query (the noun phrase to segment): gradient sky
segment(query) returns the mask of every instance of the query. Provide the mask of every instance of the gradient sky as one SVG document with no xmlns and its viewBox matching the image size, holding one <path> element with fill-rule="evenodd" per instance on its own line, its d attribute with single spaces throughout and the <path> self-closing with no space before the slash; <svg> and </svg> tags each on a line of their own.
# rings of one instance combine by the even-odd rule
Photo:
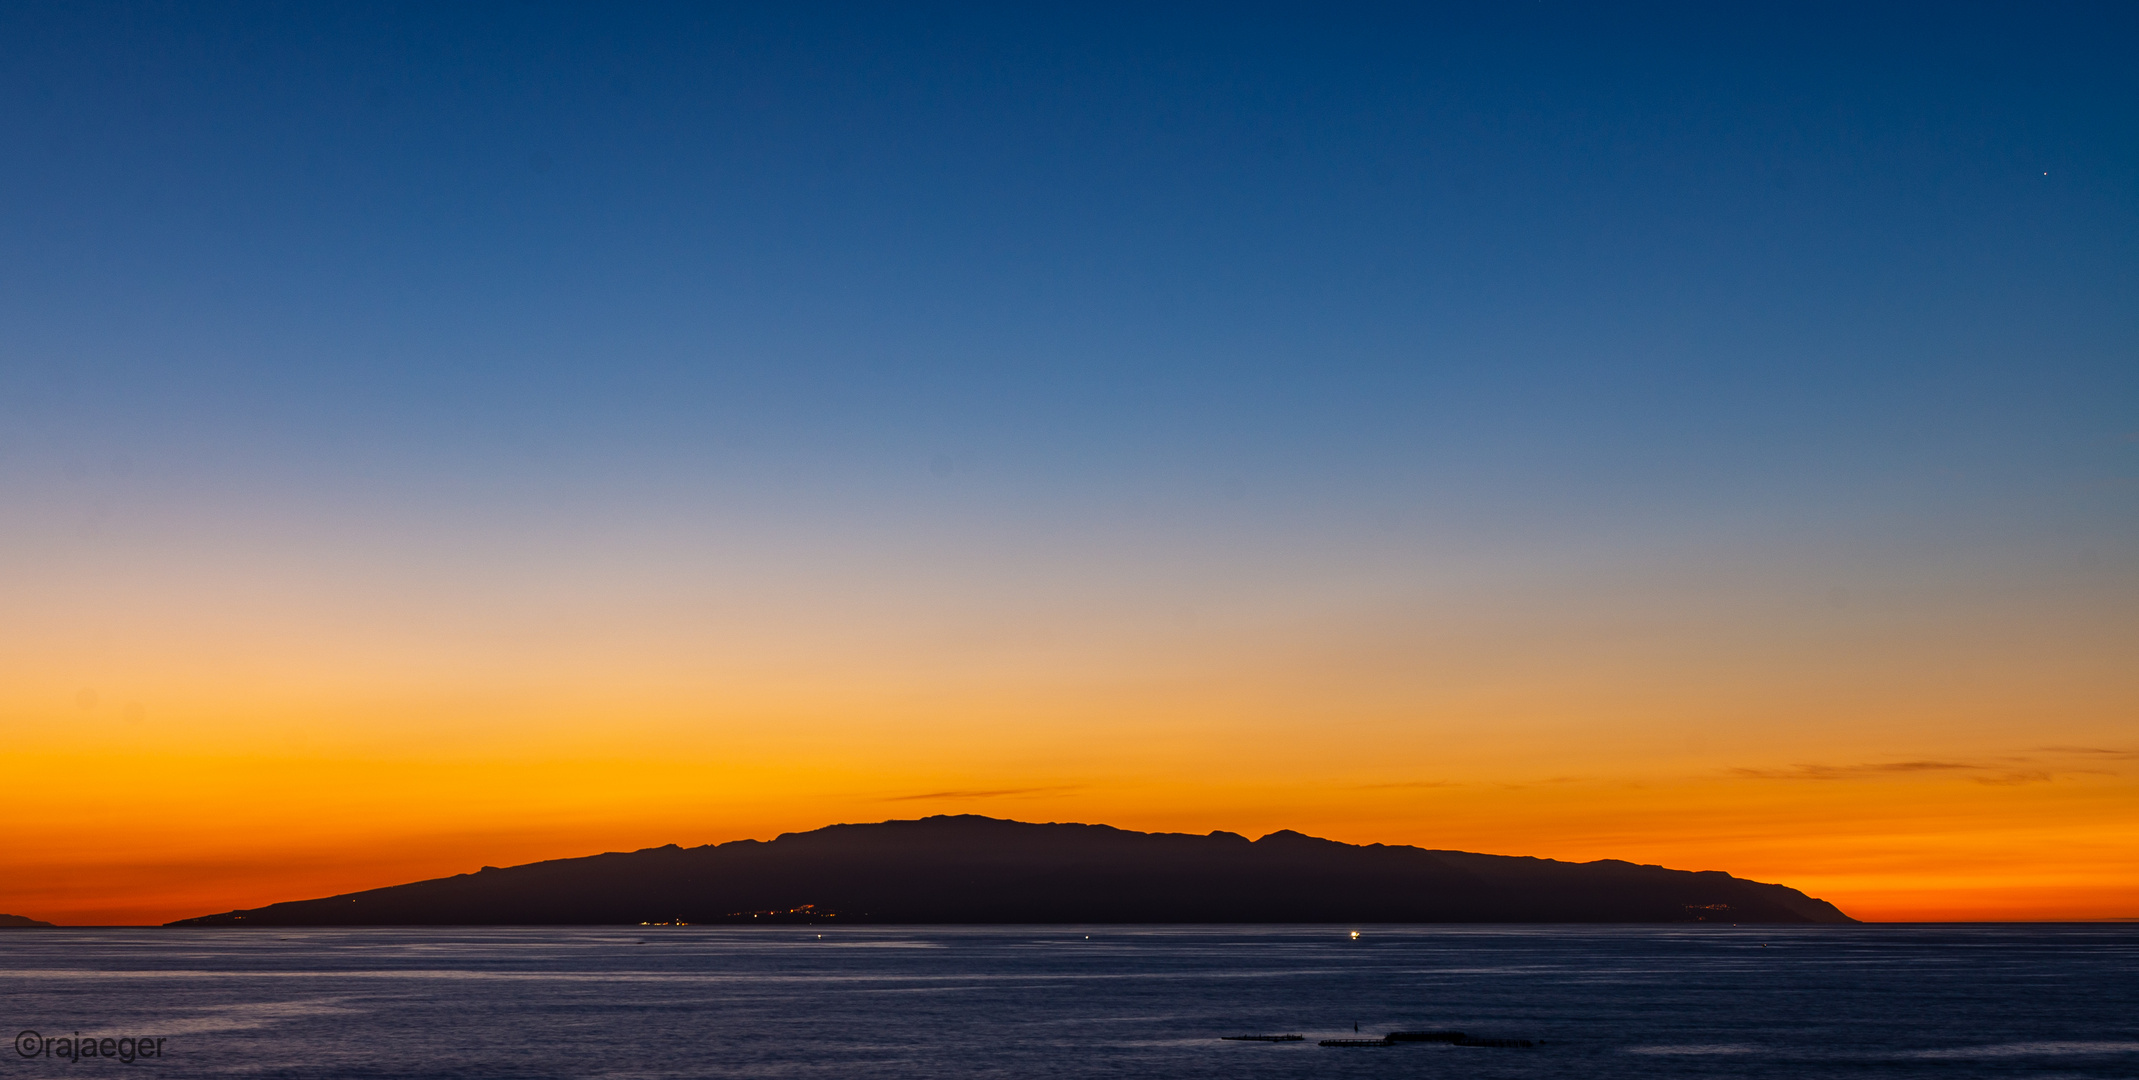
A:
<svg viewBox="0 0 2139 1080">
<path fill-rule="evenodd" d="M 1784 881 L 1870 918 L 2139 917 L 2139 64 L 2139 18 L 2128 5 L 1657 7 L 831 7 L 1 5 L 0 18 L 0 819 L 9 822 L 0 910 L 66 922 L 150 922 L 542 858 L 952 811 L 1190 831 L 1272 831 L 1576 859 L 1614 857 Z"/>
</svg>

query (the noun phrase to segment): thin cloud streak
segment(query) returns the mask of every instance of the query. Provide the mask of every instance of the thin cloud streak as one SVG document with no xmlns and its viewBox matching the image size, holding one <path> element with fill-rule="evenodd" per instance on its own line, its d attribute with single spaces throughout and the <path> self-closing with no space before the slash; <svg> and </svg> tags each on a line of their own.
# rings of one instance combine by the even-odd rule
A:
<svg viewBox="0 0 2139 1080">
<path fill-rule="evenodd" d="M 2014 786 L 2033 783 L 2049 783 L 2055 778 L 2050 771 L 2036 770 L 2038 771 L 2016 771 L 1970 778 L 1975 783 L 1998 786 Z"/>
<path fill-rule="evenodd" d="M 1973 771 L 1982 770 L 1984 766 L 1958 762 L 1922 760 L 1918 761 L 1848 765 L 1800 764 L 1784 770 L 1744 768 L 1734 768 L 1728 771 L 1737 778 L 1769 780 L 1817 780 L 1821 781 L 1863 779 L 1896 774 Z"/>
<path fill-rule="evenodd" d="M 878 800 L 887 802 L 932 800 L 937 799 L 976 799 L 1010 797 L 1014 796 L 1057 793 L 1078 790 L 1077 786 L 1053 786 L 1003 789 L 966 789 L 883 797 Z"/>
<path fill-rule="evenodd" d="M 2069 746 L 2047 746 L 2036 748 L 2038 752 L 2083 755 L 2102 757 L 2123 760 L 2139 759 L 2139 751 L 2091 747 Z"/>
<path fill-rule="evenodd" d="M 2060 775 L 2116 775 L 2111 770 L 2082 768 L 2050 769 L 2016 767 L 2033 764 L 2032 758 L 2012 757 L 1995 764 L 1934 760 L 1921 760 L 1847 765 L 1799 764 L 1786 769 L 1733 768 L 1727 771 L 1733 778 L 1759 780 L 1842 781 L 1922 774 L 1976 773 L 1965 778 L 1977 784 L 2005 786 L 2052 782 Z M 2118 758 L 2139 757 L 2128 752 L 2071 748 L 2039 748 L 2045 751 L 2067 753 L 2087 753 Z"/>
</svg>

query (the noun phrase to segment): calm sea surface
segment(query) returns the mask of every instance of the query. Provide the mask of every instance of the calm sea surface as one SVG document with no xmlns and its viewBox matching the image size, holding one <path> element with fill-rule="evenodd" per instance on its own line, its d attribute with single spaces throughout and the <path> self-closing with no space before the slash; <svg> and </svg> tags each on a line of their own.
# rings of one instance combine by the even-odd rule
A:
<svg viewBox="0 0 2139 1080">
<path fill-rule="evenodd" d="M 160 930 L 0 932 L 0 1024 L 40 1034 L 0 1056 L 0 1076 L 581 1077 L 1645 1077 L 2139 1077 L 2139 925 L 1806 928 L 1365 927 L 1355 942 L 1345 928 L 1018 927 L 998 928 L 712 928 L 296 931 Z M 1410 1029 L 1460 1029 L 1475 1037 L 1541 1040 L 1534 1049 L 1420 1045 L 1326 1049 L 1315 1041 L 1354 1035 Z M 162 1037 L 162 1058 L 61 1060 L 39 1039 Z M 1302 1033 L 1304 1043 L 1221 1042 L 1220 1035 Z"/>
</svg>

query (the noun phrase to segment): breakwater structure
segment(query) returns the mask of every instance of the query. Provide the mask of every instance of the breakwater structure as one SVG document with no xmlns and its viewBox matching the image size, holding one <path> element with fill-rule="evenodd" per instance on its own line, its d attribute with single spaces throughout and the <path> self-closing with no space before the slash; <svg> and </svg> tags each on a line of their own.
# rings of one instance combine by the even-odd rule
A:
<svg viewBox="0 0 2139 1080">
<path fill-rule="evenodd" d="M 1531 1048 L 1544 1045 L 1542 1040 L 1490 1037 L 1473 1037 L 1461 1031 L 1449 1030 L 1431 1030 L 1427 1031 L 1401 1031 L 1391 1032 L 1379 1038 L 1337 1038 L 1320 1040 L 1318 1045 L 1325 1047 L 1348 1048 L 1382 1047 L 1412 1043 L 1432 1043 L 1471 1047 L 1508 1048 Z"/>
</svg>

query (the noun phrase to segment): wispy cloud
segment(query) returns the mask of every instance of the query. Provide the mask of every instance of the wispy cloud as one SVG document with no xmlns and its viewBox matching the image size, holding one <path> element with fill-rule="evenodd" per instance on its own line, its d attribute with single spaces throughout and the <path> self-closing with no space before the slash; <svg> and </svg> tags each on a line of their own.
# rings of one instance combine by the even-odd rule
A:
<svg viewBox="0 0 2139 1080">
<path fill-rule="evenodd" d="M 1842 765 L 1822 764 L 1799 764 L 1780 769 L 1736 768 L 1726 770 L 1730 776 L 1741 779 L 1768 780 L 1831 781 L 1866 780 L 1920 774 L 1958 774 L 1975 783 L 2004 786 L 2051 782 L 2061 775 L 2114 775 L 2114 771 L 2102 768 L 2046 767 L 2036 758 L 2013 756 L 1973 762 L 1929 759 Z M 2069 747 L 2042 747 L 2036 752 L 2086 756 L 2095 761 L 2139 758 L 2139 753 L 2095 748 Z"/>
<path fill-rule="evenodd" d="M 1565 775 L 1535 780 L 1490 782 L 1476 781 L 1421 780 L 1350 785 L 1350 790 L 1385 790 L 1463 788 L 1490 787 L 1505 790 L 1520 790 L 1542 785 L 1586 783 L 1593 781 L 1596 777 L 1577 775 Z"/>
<path fill-rule="evenodd" d="M 1971 777 L 1974 782 L 1988 785 L 2011 786 L 2033 783 L 2049 783 L 2055 778 L 2048 770 L 2017 770 L 1998 773 L 1993 773 Z"/>
<path fill-rule="evenodd" d="M 1064 792 L 1078 789 L 1076 785 L 996 789 L 960 789 L 923 793 L 882 797 L 879 801 L 913 801 L 959 799 L 984 799 Z"/>
<path fill-rule="evenodd" d="M 2076 746 L 2047 746 L 2036 748 L 2037 752 L 2079 755 L 2118 760 L 2126 760 L 2139 759 L 2139 750 L 2131 750 Z"/>
<path fill-rule="evenodd" d="M 1823 781 L 1865 779 L 1896 774 L 1973 771 L 1984 767 L 1968 763 L 1928 760 L 1846 765 L 1801 764 L 1785 769 L 1732 768 L 1730 775 L 1748 779 L 1781 780 L 1819 780 Z"/>
</svg>

